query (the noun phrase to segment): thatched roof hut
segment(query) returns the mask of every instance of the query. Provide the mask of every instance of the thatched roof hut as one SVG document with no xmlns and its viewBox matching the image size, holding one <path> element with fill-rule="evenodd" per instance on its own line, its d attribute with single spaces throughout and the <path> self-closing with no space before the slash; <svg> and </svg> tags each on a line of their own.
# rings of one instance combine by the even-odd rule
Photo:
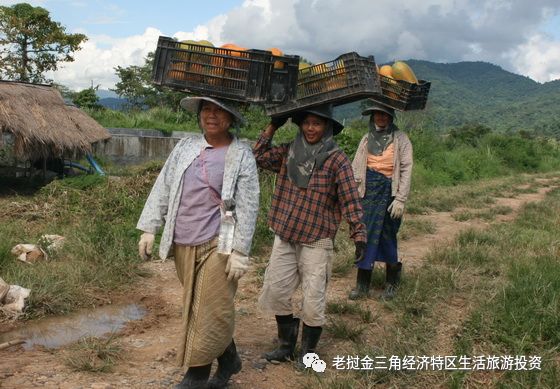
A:
<svg viewBox="0 0 560 389">
<path fill-rule="evenodd" d="M 14 137 L 14 155 L 19 159 L 37 160 L 41 158 L 58 157 L 90 152 L 93 143 L 110 138 L 109 132 L 92 118 L 76 107 L 66 105 L 60 93 L 53 86 L 6 81 L 0 81 L 0 132 L 11 132 Z"/>
</svg>

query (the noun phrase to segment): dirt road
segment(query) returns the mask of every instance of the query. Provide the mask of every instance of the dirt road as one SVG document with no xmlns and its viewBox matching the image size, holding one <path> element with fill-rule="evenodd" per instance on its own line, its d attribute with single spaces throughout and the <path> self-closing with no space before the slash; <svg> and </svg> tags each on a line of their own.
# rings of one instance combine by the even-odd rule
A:
<svg viewBox="0 0 560 389">
<path fill-rule="evenodd" d="M 25 352 L 19 345 L 0 351 L 0 388 L 90 388 L 94 389 L 123 388 L 170 388 L 182 378 L 183 370 L 175 366 L 174 344 L 180 322 L 181 305 L 180 298 L 181 292 L 172 261 L 145 263 L 152 276 L 146 279 L 129 295 L 116 297 L 114 302 L 136 302 L 147 308 L 148 313 L 142 320 L 130 323 L 117 339 L 123 347 L 123 358 L 117 362 L 112 373 L 73 372 L 65 363 L 65 358 L 73 357 L 68 347 L 60 349 L 36 349 Z M 268 364 L 260 358 L 261 353 L 271 348 L 276 329 L 274 318 L 262 314 L 255 308 L 259 290 L 256 272 L 252 272 L 240 281 L 237 297 L 236 341 L 243 360 L 243 370 L 233 377 L 230 388 L 295 388 L 303 386 L 309 379 L 306 375 L 295 371 L 289 364 L 274 365 Z M 406 218 L 431 221 L 437 228 L 434 233 L 415 236 L 400 243 L 400 254 L 407 272 L 422 265 L 423 258 L 434 245 L 444 245 L 466 228 L 485 228 L 489 223 L 477 218 L 464 221 L 456 221 L 451 212 L 433 212 L 427 215 L 411 216 Z M 496 198 L 496 205 L 511 207 L 512 211 L 505 215 L 498 215 L 493 223 L 507 222 L 515 217 L 523 203 L 540 200 L 553 188 L 541 180 L 542 185 L 536 193 L 521 194 L 513 198 Z M 329 301 L 345 300 L 348 292 L 354 284 L 355 270 L 345 276 L 333 279 L 329 292 Z M 391 314 L 376 297 L 367 300 L 366 305 L 373 314 L 382 313 L 384 323 L 391 320 Z M 328 350 L 332 354 L 340 346 L 343 353 L 343 346 L 330 338 L 327 331 L 320 344 L 319 352 Z M 363 335 L 363 342 L 373 342 L 378 328 L 374 328 Z M 444 329 L 439 335 L 443 350 L 448 339 Z M 454 302 L 459 312 L 464 306 L 465 301 Z M 378 320 L 372 326 L 380 326 Z"/>
</svg>

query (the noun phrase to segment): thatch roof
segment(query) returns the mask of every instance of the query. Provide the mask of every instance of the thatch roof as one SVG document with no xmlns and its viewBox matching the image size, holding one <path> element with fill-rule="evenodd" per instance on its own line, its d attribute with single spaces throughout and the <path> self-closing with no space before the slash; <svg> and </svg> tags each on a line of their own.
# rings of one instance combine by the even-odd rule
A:
<svg viewBox="0 0 560 389">
<path fill-rule="evenodd" d="M 19 158 L 35 160 L 44 157 L 65 155 L 91 151 L 91 144 L 111 137 L 109 132 L 92 118 L 76 107 L 66 105 L 58 90 L 51 86 L 5 81 L 0 81 L 0 132 L 11 132 L 14 136 L 14 155 Z"/>
</svg>

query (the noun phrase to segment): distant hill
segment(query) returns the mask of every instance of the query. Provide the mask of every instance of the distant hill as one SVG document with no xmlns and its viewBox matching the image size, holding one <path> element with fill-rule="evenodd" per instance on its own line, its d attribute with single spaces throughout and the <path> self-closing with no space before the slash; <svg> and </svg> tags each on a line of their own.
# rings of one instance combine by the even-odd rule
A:
<svg viewBox="0 0 560 389">
<path fill-rule="evenodd" d="M 117 98 L 108 97 L 106 98 L 100 98 L 98 103 L 106 108 L 114 110 L 123 110 L 127 108 L 127 103 L 128 103 L 127 99 Z"/>
<path fill-rule="evenodd" d="M 119 98 L 119 96 L 115 92 L 110 90 L 99 89 L 97 90 L 96 91 L 96 95 L 100 98 L 98 99 L 111 98 Z"/>
<path fill-rule="evenodd" d="M 560 99 L 560 80 L 540 84 L 527 77 L 514 74 L 492 64 L 483 62 L 464 62 L 448 64 L 414 60 L 407 61 L 419 79 L 428 80 L 432 83 L 426 110 L 412 114 L 405 114 L 420 119 L 430 127 L 442 131 L 469 123 L 479 123 L 501 131 L 517 131 L 522 130 L 535 133 L 554 135 L 560 139 L 560 117 L 559 113 Z M 360 117 L 360 102 L 339 107 L 334 111 L 340 120 Z"/>
</svg>

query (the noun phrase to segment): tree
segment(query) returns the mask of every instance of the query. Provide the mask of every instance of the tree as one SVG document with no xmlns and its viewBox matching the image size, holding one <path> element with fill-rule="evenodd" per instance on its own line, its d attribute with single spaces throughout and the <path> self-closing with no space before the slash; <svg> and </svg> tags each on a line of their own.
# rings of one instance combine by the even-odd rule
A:
<svg viewBox="0 0 560 389">
<path fill-rule="evenodd" d="M 84 34 L 65 34 L 65 28 L 61 24 L 52 20 L 47 10 L 41 7 L 34 7 L 26 3 L 20 3 L 10 7 L 0 6 L 0 78 L 4 78 L 21 81 L 38 83 L 48 81 L 44 74 L 48 71 L 53 71 L 57 70 L 59 62 L 70 62 L 74 60 L 73 53 L 80 49 L 80 44 L 88 39 Z"/>
<path fill-rule="evenodd" d="M 68 87 L 64 85 L 57 83 L 52 83 L 52 87 L 56 88 L 60 93 L 64 99 L 73 100 L 76 94 L 76 92 L 75 92 Z"/>
<path fill-rule="evenodd" d="M 99 99 L 96 93 L 99 86 L 95 87 L 91 86 L 91 87 L 83 90 L 75 94 L 72 100 L 74 104 L 81 108 L 94 109 L 102 109 L 103 107 L 98 103 Z"/>
<path fill-rule="evenodd" d="M 115 71 L 120 80 L 115 85 L 115 89 L 111 89 L 120 96 L 127 98 L 132 108 L 141 108 L 142 106 L 155 107 L 161 107 L 166 106 L 174 110 L 178 110 L 180 98 L 186 97 L 184 93 L 175 91 L 169 88 L 164 87 L 154 86 L 151 78 L 154 59 L 154 53 L 152 52 L 146 56 L 144 65 L 140 66 L 133 65 L 126 67 L 116 66 Z"/>
</svg>

